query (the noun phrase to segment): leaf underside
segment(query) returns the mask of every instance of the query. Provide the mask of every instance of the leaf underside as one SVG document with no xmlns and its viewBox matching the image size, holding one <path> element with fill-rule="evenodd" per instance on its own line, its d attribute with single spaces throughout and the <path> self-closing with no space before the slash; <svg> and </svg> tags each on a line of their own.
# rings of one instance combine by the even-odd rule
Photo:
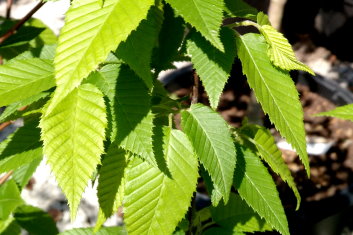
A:
<svg viewBox="0 0 353 235">
<path fill-rule="evenodd" d="M 268 55 L 273 64 L 278 67 L 285 70 L 300 70 L 305 71 L 313 75 L 315 75 L 311 68 L 301 62 L 297 59 L 291 46 L 286 38 L 274 28 L 270 25 L 265 25 L 261 26 L 262 32 L 269 46 Z"/>
<path fill-rule="evenodd" d="M 231 187 L 236 160 L 236 151 L 227 125 L 223 118 L 221 117 L 214 111 L 208 107 L 201 104 L 192 104 L 189 111 L 182 111 L 182 128 L 189 138 L 201 162 L 210 175 L 214 185 L 215 193 L 222 195 L 224 201 L 227 202 L 228 200 Z M 213 201 L 213 205 L 217 205 L 219 201 Z"/>
<path fill-rule="evenodd" d="M 220 33 L 220 37 L 222 42 L 224 46 L 224 52 L 219 51 L 218 49 L 214 47 L 199 34 L 195 32 L 192 37 L 188 41 L 187 46 L 188 52 L 191 56 L 191 60 L 204 86 L 209 97 L 210 103 L 212 108 L 216 109 L 218 105 L 220 96 L 227 81 L 231 71 L 233 62 L 236 55 L 235 40 L 234 34 L 232 29 L 223 28 Z"/>
<path fill-rule="evenodd" d="M 96 69 L 97 65 L 105 60 L 110 51 L 114 51 L 122 41 L 126 40 L 132 30 L 136 29 L 141 20 L 145 19 L 150 6 L 155 2 L 152 0 L 105 0 L 103 7 L 95 0 L 88 0 L 84 1 L 74 1 L 70 8 L 66 14 L 65 25 L 62 29 L 61 32 L 54 62 L 55 66 L 57 88 L 52 101 L 47 111 L 48 115 L 52 109 L 76 87 L 78 87 L 83 79 L 88 76 L 90 72 Z"/>
<path fill-rule="evenodd" d="M 222 51 L 224 51 L 224 48 L 220 40 L 219 35 L 220 27 L 222 23 L 223 13 L 223 9 L 224 5 L 223 0 L 166 0 L 184 19 L 185 21 L 189 23 L 193 26 L 210 42 L 217 48 Z"/>
<path fill-rule="evenodd" d="M 97 88 L 90 84 L 84 84 L 76 89 L 61 102 L 55 108 L 49 115 L 42 117 L 40 125 L 42 132 L 42 137 L 44 144 L 44 153 L 51 168 L 60 186 L 63 190 L 68 200 L 71 211 L 71 220 L 75 218 L 78 206 L 80 202 L 82 193 L 86 187 L 91 176 L 100 161 L 100 156 L 104 151 L 103 142 L 105 138 L 105 131 L 107 120 L 103 95 Z"/>
<path fill-rule="evenodd" d="M 129 234 L 162 234 L 172 234 L 179 221 L 181 221 L 190 205 L 192 195 L 195 190 L 198 176 L 198 164 L 191 145 L 183 132 L 166 128 L 164 131 L 164 150 L 165 158 L 172 177 L 169 177 L 156 168 L 137 158 L 132 162 L 127 171 L 127 175 L 124 202 L 124 215 L 127 230 Z"/>
<path fill-rule="evenodd" d="M 275 185 L 271 175 L 268 172 L 266 168 L 257 156 L 253 152 L 248 149 L 244 149 L 241 145 L 237 147 L 238 153 L 238 159 L 234 177 L 234 184 L 240 195 L 253 209 L 273 227 L 283 235 L 289 235 L 288 222 Z"/>
<path fill-rule="evenodd" d="M 238 55 L 242 63 L 243 73 L 247 76 L 249 85 L 254 91 L 257 99 L 262 106 L 264 112 L 268 114 L 271 121 L 279 131 L 297 151 L 306 169 L 308 176 L 310 173 L 308 156 L 306 150 L 306 146 L 305 133 L 303 121 L 303 112 L 295 85 L 288 73 L 274 67 L 267 56 L 267 45 L 263 37 L 258 34 L 251 33 L 237 37 L 237 45 Z"/>
<path fill-rule="evenodd" d="M 48 89 L 55 86 L 54 74 L 52 62 L 53 61 L 34 58 L 33 59 L 15 60 L 4 65 L 0 65 L 0 107 L 5 106 L 14 102 L 23 100 L 36 94 L 40 92 Z"/>
</svg>

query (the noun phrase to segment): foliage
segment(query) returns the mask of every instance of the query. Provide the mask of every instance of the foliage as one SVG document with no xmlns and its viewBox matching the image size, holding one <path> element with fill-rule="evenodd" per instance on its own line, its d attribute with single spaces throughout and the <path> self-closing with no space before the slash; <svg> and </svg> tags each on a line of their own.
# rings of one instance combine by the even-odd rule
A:
<svg viewBox="0 0 353 235">
<path fill-rule="evenodd" d="M 1 123 L 23 117 L 24 125 L 0 144 L 0 173 L 12 174 L 12 178 L 0 185 L 0 234 L 20 234 L 22 228 L 33 234 L 58 234 L 58 230 L 48 214 L 25 203 L 19 194 L 44 157 L 67 198 L 74 221 L 85 187 L 98 175 L 99 214 L 95 228 L 82 228 L 65 231 L 60 234 L 171 234 L 242 234 L 248 232 L 276 230 L 285 235 L 289 234 L 288 222 L 269 168 L 287 182 L 300 203 L 300 196 L 293 179 L 270 132 L 263 127 L 245 123 L 239 128 L 231 128 L 216 111 L 222 91 L 229 78 L 236 57 L 240 60 L 243 72 L 263 109 L 278 130 L 297 151 L 309 175 L 309 162 L 306 149 L 303 112 L 295 85 L 289 74 L 289 70 L 298 69 L 313 73 L 308 67 L 296 59 L 288 41 L 271 26 L 266 15 L 239 0 L 73 0 L 65 18 L 65 24 L 58 39 L 42 22 L 32 19 L 0 46 L 0 51 L 4 64 L 0 66 L 0 106 L 7 106 L 0 118 Z M 177 100 L 170 95 L 157 79 L 160 71 L 174 67 L 173 61 L 190 60 L 195 67 L 194 80 L 200 79 L 209 97 L 210 107 L 197 102 L 197 95 L 193 94 L 191 105 L 186 105 L 187 96 Z M 204 181 L 213 204 L 199 211 L 195 210 L 196 185 L 200 181 Z M 125 227 L 102 227 L 104 223 L 122 205 L 124 212 Z M 257 27 L 258 33 L 241 31 L 237 27 L 250 25 Z M 0 29 L 3 35 L 15 22 L 6 19 Z M 339 109 L 327 114 L 351 118 Z M 235 23 L 227 24 L 224 17 L 236 17 Z"/>
</svg>

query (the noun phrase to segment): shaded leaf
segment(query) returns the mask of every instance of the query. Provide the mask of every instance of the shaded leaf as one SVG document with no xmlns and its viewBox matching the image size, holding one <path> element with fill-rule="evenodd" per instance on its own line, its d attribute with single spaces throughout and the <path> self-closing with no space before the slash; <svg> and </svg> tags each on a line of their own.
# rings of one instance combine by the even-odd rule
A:
<svg viewBox="0 0 353 235">
<path fill-rule="evenodd" d="M 215 190 L 222 195 L 224 201 L 227 202 L 229 197 L 230 189 L 232 184 L 233 176 L 236 160 L 236 151 L 227 125 L 223 118 L 217 113 L 208 107 L 201 104 L 192 104 L 189 111 L 183 111 L 182 114 L 182 122 L 181 122 L 183 130 L 189 138 L 201 162 L 210 175 L 213 182 Z M 213 205 L 217 205 L 218 201 L 212 201 Z"/>
<path fill-rule="evenodd" d="M 237 195 L 231 193 L 229 201 L 225 206 L 222 202 L 216 207 L 212 207 L 211 210 L 213 220 L 223 228 L 231 231 L 244 232 L 254 232 L 271 231 L 272 229 L 266 222 L 263 218 L 262 220 L 259 215 Z"/>
<path fill-rule="evenodd" d="M 41 162 L 42 160 L 42 158 L 37 158 L 31 162 L 24 165 L 15 170 L 12 176 L 13 179 L 15 180 L 21 190 L 22 189 L 27 185 L 33 174 Z"/>
<path fill-rule="evenodd" d="M 7 137 L 7 139 L 0 143 L 0 173 L 6 172 L 12 170 L 14 170 L 20 167 L 33 161 L 33 160 L 42 158 L 42 145 L 40 141 L 40 130 L 41 129 L 37 128 L 38 122 L 36 121 L 25 123 L 25 126 L 19 128 L 16 132 L 11 135 Z"/>
<path fill-rule="evenodd" d="M 283 235 L 289 235 L 288 224 L 286 216 L 274 182 L 271 176 L 268 172 L 266 168 L 260 160 L 250 149 L 246 149 L 242 146 L 237 146 L 237 157 L 238 159 L 234 177 L 234 185 L 242 199 L 243 199 L 269 224 Z"/>
<path fill-rule="evenodd" d="M 248 18 L 254 20 L 256 20 L 256 16 L 258 12 L 255 8 L 251 6 L 242 0 L 224 0 L 225 4 L 225 11 L 232 17 L 239 17 Z"/>
<path fill-rule="evenodd" d="M 20 193 L 16 184 L 14 180 L 11 179 L 1 185 L 0 190 L 0 219 L 2 220 L 7 219 L 12 212 L 20 205 L 24 203 L 20 195 Z"/>
<path fill-rule="evenodd" d="M 53 66 L 51 60 L 44 60 L 36 58 L 31 59 L 21 60 L 14 60 L 4 65 L 0 65 L 0 106 L 4 106 L 12 103 L 18 101 L 25 99 L 48 89 L 55 86 L 53 71 Z"/>
<path fill-rule="evenodd" d="M 164 145 L 164 149 L 165 159 L 171 174 L 171 178 L 164 174 L 157 168 L 153 167 L 137 158 L 132 162 L 127 171 L 124 204 L 124 211 L 126 227 L 130 234 L 171 234 L 182 219 L 190 206 L 191 198 L 196 188 L 198 173 L 198 164 L 191 145 L 184 133 L 180 131 L 165 128 Z"/>
<path fill-rule="evenodd" d="M 220 96 L 231 72 L 233 62 L 236 55 L 235 38 L 233 29 L 223 28 L 220 33 L 220 37 L 224 47 L 224 53 L 214 47 L 199 34 L 195 32 L 192 37 L 188 41 L 187 46 L 188 52 L 191 56 L 191 60 L 204 86 L 209 97 L 210 103 L 212 108 L 216 109 L 218 105 Z"/>
<path fill-rule="evenodd" d="M 59 233 L 59 232 L 54 221 L 50 215 L 39 208 L 27 205 L 23 205 L 19 207 L 18 207 L 14 213 L 14 217 L 16 221 L 20 226 L 26 230 L 32 235 L 43 235 L 41 234 L 50 235 L 55 235 Z"/>
<path fill-rule="evenodd" d="M 41 119 L 40 126 L 42 129 L 42 137 L 44 144 L 44 153 L 51 168 L 60 186 L 63 190 L 68 200 L 70 207 L 72 220 L 75 218 L 78 206 L 80 202 L 82 194 L 89 180 L 100 161 L 100 155 L 104 152 L 103 141 L 105 139 L 106 117 L 106 113 L 103 95 L 97 88 L 90 84 L 84 84 L 76 89 L 68 96 L 48 115 Z"/>
<path fill-rule="evenodd" d="M 185 21 L 189 23 L 193 26 L 210 42 L 217 48 L 222 51 L 224 51 L 224 48 L 220 40 L 219 35 L 220 28 L 222 23 L 223 13 L 223 9 L 224 5 L 223 0 L 166 0 L 184 19 Z"/>
<path fill-rule="evenodd" d="M 116 52 L 117 56 L 127 63 L 134 72 L 141 78 L 142 78 L 148 88 L 152 88 L 153 83 L 151 73 L 151 65 L 150 67 L 151 60 L 152 50 L 155 45 L 157 41 L 159 31 L 161 27 L 163 20 L 163 13 L 158 7 L 154 6 L 148 12 L 147 19 L 141 21 L 141 22 L 137 29 L 130 34 L 126 41 L 121 43 L 118 48 Z"/>
<path fill-rule="evenodd" d="M 49 107 L 46 113 L 50 113 L 56 105 L 74 89 L 79 86 L 82 80 L 89 75 L 90 72 L 96 69 L 97 65 L 105 60 L 111 50 L 115 50 L 122 41 L 125 41 L 132 30 L 136 29 L 141 20 L 146 18 L 149 7 L 154 4 L 154 0 L 105 0 L 103 7 L 95 0 L 87 0 L 85 1 L 74 1 L 66 14 L 65 24 L 61 31 L 59 42 L 55 59 L 55 65 L 57 90 Z"/>
<path fill-rule="evenodd" d="M 263 37 L 257 34 L 251 33 L 237 37 L 237 43 L 238 55 L 242 63 L 243 73 L 247 76 L 250 87 L 254 90 L 257 99 L 261 104 L 264 112 L 268 114 L 271 121 L 279 131 L 297 151 L 306 169 L 308 176 L 310 173 L 308 156 L 306 150 L 306 146 L 305 133 L 303 121 L 303 112 L 295 85 L 288 73 L 274 67 L 267 56 L 267 45 Z"/>
</svg>

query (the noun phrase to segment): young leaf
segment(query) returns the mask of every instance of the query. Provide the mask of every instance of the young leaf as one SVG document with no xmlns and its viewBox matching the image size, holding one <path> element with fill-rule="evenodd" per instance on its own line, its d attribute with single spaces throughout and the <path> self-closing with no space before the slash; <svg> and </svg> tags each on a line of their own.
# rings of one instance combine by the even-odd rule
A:
<svg viewBox="0 0 353 235">
<path fill-rule="evenodd" d="M 35 95 L 40 92 L 48 89 L 55 86 L 52 61 L 48 60 L 44 60 L 36 58 L 31 59 L 21 60 L 14 60 L 4 65 L 0 65 L 0 107 L 5 106 L 14 102 L 22 100 Z"/>
<path fill-rule="evenodd" d="M 127 171 L 124 205 L 125 222 L 129 234 L 172 234 L 179 221 L 181 221 L 190 205 L 192 195 L 195 190 L 198 176 L 198 165 L 196 157 L 193 152 L 193 149 L 185 134 L 180 131 L 165 128 L 164 145 L 164 149 L 165 159 L 171 174 L 171 178 L 164 174 L 157 168 L 153 167 L 137 158 L 131 164 Z"/>
<path fill-rule="evenodd" d="M 105 130 L 107 121 L 103 95 L 97 88 L 90 84 L 84 84 L 76 89 L 69 95 L 48 115 L 42 118 L 40 124 L 42 131 L 42 138 L 44 142 L 44 153 L 47 159 L 48 164 L 50 165 L 59 184 L 63 190 L 68 200 L 71 210 L 71 216 L 72 220 L 75 218 L 78 206 L 83 192 L 98 163 L 100 163 L 100 156 L 104 151 L 103 142 L 105 138 Z"/>
<path fill-rule="evenodd" d="M 152 64 L 154 68 L 156 68 L 157 72 L 168 69 L 172 68 L 172 63 L 175 59 L 184 37 L 185 29 L 184 22 L 181 17 L 177 17 L 172 9 L 169 4 L 164 4 L 164 20 L 159 34 L 158 43 L 158 47 L 154 48 L 152 60 Z"/>
<path fill-rule="evenodd" d="M 227 125 L 223 118 L 222 118 L 214 111 L 208 107 L 201 104 L 194 104 L 190 107 L 190 111 L 182 111 L 182 120 L 181 122 L 183 130 L 189 138 L 201 162 L 209 173 L 214 184 L 214 187 L 217 192 L 221 194 L 225 203 L 228 201 L 230 191 L 232 183 L 234 170 L 236 162 L 236 151 Z M 219 201 L 213 201 L 212 204 L 217 205 Z"/>
<path fill-rule="evenodd" d="M 37 128 L 38 123 L 39 122 L 35 121 L 26 123 L 23 127 L 19 128 L 16 132 L 9 136 L 7 139 L 0 143 L 0 173 L 6 172 L 12 170 L 14 170 L 39 158 L 40 160 L 42 157 L 42 149 L 40 139 L 40 130 L 41 129 Z"/>
<path fill-rule="evenodd" d="M 98 230 L 101 226 L 112 214 L 118 210 L 118 207 L 122 205 L 122 196 L 120 192 L 123 190 L 123 186 L 122 182 L 124 175 L 125 168 L 127 164 L 125 151 L 113 145 L 111 145 L 107 152 L 107 154 L 104 158 L 102 162 L 102 166 L 99 172 L 98 187 L 98 197 L 100 208 L 97 223 L 95 230 Z"/>
<path fill-rule="evenodd" d="M 94 70 L 99 63 L 105 60 L 111 50 L 115 50 L 120 43 L 126 39 L 132 30 L 136 29 L 141 20 L 146 18 L 149 7 L 154 4 L 154 0 L 105 0 L 103 7 L 95 0 L 86 0 L 84 1 L 74 1 L 66 14 L 66 20 L 65 25 L 61 31 L 57 53 L 55 59 L 55 66 L 57 90 L 49 107 L 48 106 L 47 115 L 51 112 L 56 105 L 74 89 L 79 86 L 82 80 L 89 75 L 90 72 Z"/>
<path fill-rule="evenodd" d="M 341 119 L 353 121 L 353 104 L 349 104 L 347 105 L 343 105 L 345 106 L 338 107 L 333 110 L 326 112 L 319 113 L 314 116 L 327 116 L 341 118 Z"/>
<path fill-rule="evenodd" d="M 31 162 L 26 164 L 15 170 L 12 176 L 12 177 L 16 182 L 21 190 L 23 187 L 25 187 L 31 178 L 33 174 L 41 162 L 42 160 L 42 158 L 37 158 Z"/>
<path fill-rule="evenodd" d="M 134 72 L 125 65 L 120 67 L 120 69 L 116 84 L 116 92 L 112 106 L 114 109 L 112 114 L 116 124 L 116 128 L 114 136 L 116 135 L 116 140 L 112 139 L 112 141 L 119 145 L 126 150 L 138 155 L 147 160 L 151 164 L 156 166 L 156 163 L 153 152 L 152 138 L 153 132 L 153 115 L 150 110 L 151 106 L 150 102 L 151 98 L 145 85 L 142 80 L 138 78 Z"/>
<path fill-rule="evenodd" d="M 127 235 L 127 232 L 126 232 L 124 227 L 104 227 L 102 228 L 96 232 L 93 231 L 93 228 L 78 228 L 66 231 L 58 234 L 59 235 Z"/>
<path fill-rule="evenodd" d="M 40 235 L 40 234 L 51 235 L 55 235 L 59 232 L 53 219 L 49 214 L 45 212 L 38 208 L 32 206 L 26 205 L 22 205 L 15 210 L 14 215 L 15 218 L 17 223 L 31 234 L 35 234 Z"/>
<path fill-rule="evenodd" d="M 258 24 L 262 26 L 267 25 L 271 26 L 271 21 L 270 23 L 268 15 L 264 14 L 266 13 L 260 12 L 257 15 L 256 20 Z"/>
<path fill-rule="evenodd" d="M 259 155 L 262 159 L 268 163 L 272 170 L 280 176 L 282 180 L 286 182 L 293 191 L 297 199 L 297 210 L 299 209 L 301 198 L 290 171 L 284 161 L 282 157 L 282 152 L 278 148 L 273 137 L 269 131 L 265 128 L 258 126 L 253 125 L 248 127 L 251 128 L 253 133 L 247 133 L 251 135 L 247 139 L 255 145 Z M 245 128 L 247 129 L 247 125 Z"/>
<path fill-rule="evenodd" d="M 311 68 L 301 62 L 297 59 L 291 46 L 286 38 L 274 28 L 270 25 L 262 25 L 260 31 L 264 36 L 268 45 L 268 56 L 274 65 L 282 69 L 287 70 L 300 70 L 305 71 L 313 75 L 315 75 Z"/>
<path fill-rule="evenodd" d="M 271 121 L 292 146 L 296 149 L 307 171 L 308 176 L 310 173 L 308 156 L 306 150 L 305 131 L 303 121 L 303 112 L 296 88 L 294 83 L 287 72 L 282 71 L 275 68 L 267 56 L 267 44 L 262 36 L 254 33 L 249 33 L 244 35 L 237 37 L 237 43 L 238 55 L 242 63 L 243 73 L 247 76 L 250 87 L 254 90 L 257 99 L 261 104 L 264 112 L 268 114 Z"/>
<path fill-rule="evenodd" d="M 243 199 L 263 218 L 273 227 L 283 235 L 289 235 L 288 224 L 284 210 L 275 185 L 271 176 L 268 172 L 266 168 L 255 154 L 248 149 L 245 149 L 241 146 L 237 146 L 237 155 L 238 159 L 234 177 L 234 185 L 242 199 Z"/>
<path fill-rule="evenodd" d="M 213 220 L 223 228 L 228 229 L 232 231 L 243 232 L 254 232 L 271 231 L 272 229 L 266 222 L 263 218 L 262 220 L 259 215 L 237 195 L 231 193 L 228 204 L 221 203 L 216 207 L 212 207 L 211 210 Z"/>
<path fill-rule="evenodd" d="M 21 198 L 20 193 L 16 184 L 14 180 L 10 180 L 1 185 L 0 190 L 0 219 L 3 220 L 7 218 L 19 205 L 23 204 L 23 200 Z"/>
<path fill-rule="evenodd" d="M 149 12 L 146 19 L 142 21 L 136 30 L 132 32 L 125 42 L 121 43 L 118 48 L 116 52 L 117 56 L 120 58 L 130 66 L 140 78 L 142 78 L 148 88 L 152 88 L 153 83 L 151 73 L 151 68 L 150 64 L 151 62 L 152 50 L 155 45 L 157 41 L 159 31 L 161 27 L 163 20 L 163 12 L 158 7 L 154 6 L 149 10 Z"/>
<path fill-rule="evenodd" d="M 235 43 L 235 39 L 233 30 L 227 28 L 223 28 L 220 33 L 220 37 L 222 42 L 224 46 L 224 52 L 220 51 L 214 47 L 199 34 L 200 33 L 195 32 L 192 37 L 188 40 L 187 45 L 188 54 L 192 55 L 191 56 L 191 60 L 204 86 L 209 97 L 210 103 L 212 108 L 216 109 L 218 105 L 220 96 L 223 90 L 225 84 L 228 79 L 236 53 Z"/>
<path fill-rule="evenodd" d="M 193 26 L 210 42 L 217 48 L 222 51 L 224 51 L 224 48 L 220 40 L 219 35 L 220 28 L 222 23 L 223 13 L 223 9 L 224 5 L 223 0 L 166 0 L 184 19 L 185 21 L 189 23 Z"/>
</svg>

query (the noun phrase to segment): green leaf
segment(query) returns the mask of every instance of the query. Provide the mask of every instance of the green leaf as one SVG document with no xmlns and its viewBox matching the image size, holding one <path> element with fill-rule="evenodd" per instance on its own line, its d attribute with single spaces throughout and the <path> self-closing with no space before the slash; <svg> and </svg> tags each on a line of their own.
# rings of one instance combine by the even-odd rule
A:
<svg viewBox="0 0 353 235">
<path fill-rule="evenodd" d="M 123 196 L 121 192 L 123 191 L 123 182 L 124 172 L 127 165 L 126 156 L 125 151 L 113 145 L 111 145 L 107 152 L 107 154 L 104 158 L 102 162 L 102 166 L 99 172 L 98 187 L 98 197 L 100 208 L 97 222 L 95 230 L 98 230 L 101 226 L 113 213 L 117 211 L 122 204 Z"/>
<path fill-rule="evenodd" d="M 10 225 L 14 220 L 15 219 L 11 216 L 10 216 L 5 219 L 0 219 L 0 235 L 2 235 L 2 232 L 5 231 L 8 226 L 10 226 Z"/>
<path fill-rule="evenodd" d="M 152 59 L 152 66 L 157 69 L 157 72 L 160 71 L 172 68 L 172 63 L 175 59 L 178 53 L 178 50 L 181 46 L 184 37 L 185 29 L 184 22 L 181 17 L 177 17 L 172 9 L 169 4 L 164 4 L 164 20 L 159 34 L 158 43 L 158 47 L 154 48 Z"/>
<path fill-rule="evenodd" d="M 282 179 L 284 181 L 289 185 L 295 195 L 297 199 L 297 210 L 299 209 L 301 198 L 293 178 L 290 171 L 284 161 L 282 157 L 282 152 L 278 148 L 273 137 L 270 132 L 270 131 L 265 128 L 254 125 L 249 126 L 245 126 L 244 129 L 251 129 L 249 135 L 250 133 L 248 140 L 253 143 L 256 147 L 259 155 L 263 160 L 267 162 L 273 171 L 279 175 Z"/>
<path fill-rule="evenodd" d="M 204 86 L 209 97 L 210 103 L 212 108 L 216 109 L 218 105 L 220 96 L 227 81 L 231 71 L 233 62 L 236 55 L 235 40 L 234 31 L 231 29 L 223 28 L 220 33 L 221 40 L 224 46 L 224 53 L 215 48 L 198 33 L 195 32 L 188 42 L 187 45 L 188 52 L 191 56 L 191 60 Z"/>
<path fill-rule="evenodd" d="M 33 110 L 38 108 L 37 104 L 42 102 L 37 102 L 39 101 L 43 101 L 48 97 L 50 93 L 48 92 L 42 92 L 35 95 L 20 101 L 11 104 L 7 106 L 3 113 L 0 116 L 0 123 L 12 120 L 14 120 L 20 117 L 26 113 Z M 20 109 L 27 106 L 31 106 L 25 109 L 24 111 Z"/>
<path fill-rule="evenodd" d="M 320 113 L 314 115 L 316 116 L 327 116 L 341 118 L 341 119 L 353 121 L 353 104 L 349 104 L 347 105 L 343 105 L 345 106 L 338 107 L 332 110 L 327 112 L 324 112 Z"/>
<path fill-rule="evenodd" d="M 263 218 L 262 220 L 259 215 L 248 205 L 239 196 L 232 193 L 230 196 L 229 202 L 225 205 L 221 203 L 216 207 L 212 207 L 211 210 L 213 220 L 222 227 L 229 230 L 233 231 L 242 232 L 256 232 L 271 231 L 272 229 L 266 222 Z"/>
<path fill-rule="evenodd" d="M 120 69 L 116 84 L 116 92 L 112 106 L 114 108 L 113 115 L 113 121 L 116 120 L 116 130 L 118 134 L 113 134 L 113 138 L 116 135 L 116 139 L 111 140 L 122 147 L 122 148 L 140 156 L 146 160 L 151 164 L 157 166 L 153 151 L 152 137 L 153 135 L 153 115 L 151 111 L 151 106 L 150 102 L 151 98 L 145 85 L 142 80 L 138 78 L 134 72 L 125 65 L 120 67 Z"/>
<path fill-rule="evenodd" d="M 57 89 L 47 112 L 50 113 L 56 105 L 74 89 L 79 86 L 82 80 L 102 62 L 106 59 L 110 51 L 115 50 L 120 43 L 126 40 L 132 30 L 136 29 L 141 20 L 146 18 L 150 6 L 154 4 L 154 0 L 105 0 L 103 8 L 96 0 L 87 0 L 85 1 L 74 1 L 66 14 L 66 21 L 64 26 L 61 31 L 55 61 L 55 65 Z"/>
<path fill-rule="evenodd" d="M 42 158 L 38 158 L 33 161 L 22 166 L 14 171 L 12 178 L 15 180 L 21 190 L 22 189 L 27 185 L 33 174 L 41 162 L 42 160 Z"/>
<path fill-rule="evenodd" d="M 33 39 L 36 38 L 39 34 L 43 32 L 44 28 L 40 28 L 29 26 L 24 26 L 20 28 L 19 29 L 19 30 L 2 43 L 1 42 L 0 49 L 13 47 L 20 46 L 26 44 Z"/>
<path fill-rule="evenodd" d="M 297 59 L 291 46 L 286 38 L 274 28 L 270 25 L 262 25 L 260 31 L 264 36 L 268 45 L 268 56 L 274 65 L 282 69 L 287 70 L 300 70 L 305 71 L 313 75 L 315 75 L 311 68 L 301 62 Z"/>
<path fill-rule="evenodd" d="M 198 176 L 198 165 L 196 157 L 193 152 L 193 149 L 185 134 L 180 131 L 164 128 L 164 149 L 165 159 L 171 174 L 171 178 L 164 174 L 157 168 L 153 167 L 137 158 L 132 162 L 127 171 L 124 204 L 125 223 L 129 234 L 172 234 L 178 224 L 182 219 L 190 206 L 191 198 L 195 190 Z"/>
<path fill-rule="evenodd" d="M 130 66 L 140 78 L 142 78 L 148 88 L 152 88 L 153 83 L 151 73 L 151 68 L 150 64 L 151 62 L 152 50 L 155 45 L 157 41 L 159 31 L 161 27 L 163 20 L 163 12 L 158 7 L 154 6 L 149 10 L 149 12 L 146 19 L 142 21 L 136 30 L 132 32 L 125 42 L 121 43 L 118 48 L 116 52 L 117 56 L 120 58 Z"/>
<path fill-rule="evenodd" d="M 17 130 L 5 140 L 0 143 L 0 173 L 6 172 L 12 170 L 14 170 L 39 158 L 40 160 L 42 157 L 42 149 L 40 139 L 40 130 L 38 127 L 37 129 L 38 121 L 31 122 L 25 123 L 25 125 Z"/>
<path fill-rule="evenodd" d="M 69 95 L 48 115 L 42 118 L 40 124 L 42 131 L 42 138 L 44 142 L 44 153 L 51 168 L 60 186 L 63 190 L 68 200 L 71 210 L 71 216 L 72 220 L 75 218 L 78 206 L 80 202 L 81 196 L 89 180 L 100 161 L 100 155 L 104 152 L 103 141 L 105 139 L 106 117 L 106 113 L 103 95 L 97 88 L 90 84 L 84 84 L 77 88 Z"/>
<path fill-rule="evenodd" d="M 26 230 L 32 235 L 40 235 L 44 234 L 47 235 L 55 235 L 59 233 L 59 232 L 54 221 L 51 216 L 47 213 L 36 207 L 31 206 L 27 205 L 23 205 L 19 207 L 18 207 L 14 213 L 14 218 L 15 216 L 16 221 L 20 226 Z"/>
<path fill-rule="evenodd" d="M 46 90 L 54 86 L 55 86 L 53 71 L 53 66 L 51 60 L 44 60 L 36 58 L 31 59 L 21 60 L 15 60 L 4 65 L 0 65 L 0 107 L 5 106 L 11 103 L 22 100 L 37 94 L 38 93 Z"/>
<path fill-rule="evenodd" d="M 60 235 L 127 235 L 127 232 L 126 232 L 124 227 L 105 227 L 103 228 L 102 228 L 96 232 L 93 231 L 93 228 L 78 228 L 66 231 L 59 234 Z"/>
<path fill-rule="evenodd" d="M 243 199 L 263 218 L 274 228 L 282 234 L 285 235 L 289 235 L 288 224 L 284 210 L 275 185 L 271 176 L 268 172 L 266 168 L 260 160 L 250 149 L 246 149 L 242 146 L 237 146 L 237 153 L 238 159 L 234 177 L 234 185 L 242 199 Z"/>
<path fill-rule="evenodd" d="M 3 220 L 9 217 L 9 216 L 19 205 L 23 204 L 23 200 L 21 198 L 20 193 L 16 184 L 14 180 L 11 179 L 0 186 L 0 219 Z"/>
<path fill-rule="evenodd" d="M 256 20 L 256 16 L 258 12 L 255 8 L 251 6 L 242 0 L 224 0 L 225 4 L 225 11 L 228 13 L 230 17 L 235 17 L 248 18 L 254 20 Z"/>
<path fill-rule="evenodd" d="M 267 25 L 271 26 L 271 22 L 270 22 L 268 17 L 265 13 L 261 12 L 260 11 L 257 15 L 257 16 L 256 20 L 258 24 L 262 26 Z"/>
<path fill-rule="evenodd" d="M 210 42 L 217 48 L 222 51 L 224 51 L 224 48 L 220 40 L 219 35 L 220 28 L 222 23 L 223 13 L 223 9 L 224 5 L 223 0 L 166 0 L 184 19 L 185 21 L 189 23 L 193 26 Z"/>
<path fill-rule="evenodd" d="M 36 44 L 47 45 L 56 44 L 57 42 L 57 37 L 53 31 L 45 24 L 40 20 L 35 18 L 31 18 L 24 24 L 26 25 L 33 26 L 39 28 L 43 28 L 44 30 L 40 33 L 38 37 L 37 37 L 33 40 Z"/>
<path fill-rule="evenodd" d="M 189 138 L 201 162 L 209 173 L 214 184 L 214 187 L 217 192 L 222 195 L 224 201 L 227 202 L 228 200 L 233 178 L 233 175 L 236 162 L 236 151 L 227 125 L 223 118 L 217 113 L 208 107 L 201 104 L 192 104 L 189 111 L 182 111 L 182 120 L 181 122 L 183 130 Z M 212 201 L 213 205 L 217 205 L 219 201 Z"/>
<path fill-rule="evenodd" d="M 21 235 L 21 228 L 16 221 L 12 218 L 11 217 L 11 222 L 2 232 L 0 229 L 0 235 Z"/>
<path fill-rule="evenodd" d="M 306 150 L 306 146 L 305 133 L 303 121 L 303 112 L 295 85 L 288 73 L 274 67 L 267 56 L 267 44 L 262 36 L 254 33 L 250 33 L 237 37 L 237 43 L 238 55 L 242 63 L 243 73 L 247 76 L 250 87 L 254 90 L 257 99 L 261 104 L 264 112 L 268 114 L 271 121 L 292 146 L 296 149 L 306 169 L 308 176 L 310 173 L 308 156 Z"/>
<path fill-rule="evenodd" d="M 234 233 L 232 230 L 228 230 L 224 228 L 218 227 L 210 227 L 212 228 L 208 229 L 201 234 L 206 235 L 239 235 L 238 233 Z M 241 232 L 240 234 L 242 234 Z"/>
</svg>

